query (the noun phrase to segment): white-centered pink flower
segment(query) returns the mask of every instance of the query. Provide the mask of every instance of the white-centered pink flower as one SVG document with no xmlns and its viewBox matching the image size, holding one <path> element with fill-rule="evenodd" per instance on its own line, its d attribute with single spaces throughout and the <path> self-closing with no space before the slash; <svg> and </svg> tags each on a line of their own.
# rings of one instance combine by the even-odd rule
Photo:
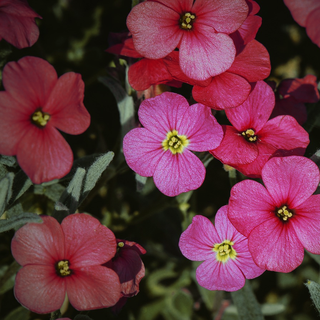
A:
<svg viewBox="0 0 320 320">
<path fill-rule="evenodd" d="M 211 109 L 201 104 L 195 104 L 190 106 L 184 97 L 174 93 L 166 92 L 156 97 L 145 100 L 140 106 L 138 114 L 140 122 L 145 128 L 137 128 L 130 131 L 124 138 L 123 145 L 123 149 L 126 160 L 130 168 L 142 176 L 149 177 L 153 176 L 155 184 L 160 191 L 169 196 L 175 196 L 181 193 L 199 188 L 203 182 L 205 177 L 205 167 L 198 157 L 190 151 L 201 152 L 211 150 L 219 145 L 223 136 L 223 132 L 221 127 L 211 113 Z"/>
<path fill-rule="evenodd" d="M 179 245 L 182 254 L 187 258 L 194 261 L 205 261 L 196 269 L 196 279 L 200 285 L 210 290 L 216 290 L 235 291 L 240 289 L 244 286 L 246 278 L 251 279 L 257 277 L 262 274 L 265 270 L 257 266 L 254 262 L 248 248 L 248 240 L 234 228 L 227 216 L 228 206 L 224 206 L 218 210 L 215 219 L 215 227 L 208 218 L 198 215 L 193 218 L 192 223 L 182 234 L 180 238 Z"/>
</svg>

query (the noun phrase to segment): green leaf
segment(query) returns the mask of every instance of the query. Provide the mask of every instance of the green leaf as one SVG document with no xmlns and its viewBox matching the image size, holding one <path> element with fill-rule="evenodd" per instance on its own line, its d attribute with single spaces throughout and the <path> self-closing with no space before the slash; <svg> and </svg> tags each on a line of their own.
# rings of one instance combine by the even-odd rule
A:
<svg viewBox="0 0 320 320">
<path fill-rule="evenodd" d="M 4 220 L 0 220 L 0 233 L 3 232 L 13 229 L 19 228 L 20 227 L 27 223 L 41 223 L 43 222 L 41 218 L 37 214 L 33 213 L 24 212 L 16 216 L 13 216 L 9 219 Z"/>
<path fill-rule="evenodd" d="M 10 199 L 12 194 L 12 187 L 14 176 L 14 174 L 12 173 L 8 173 L 0 182 L 0 217 L 4 211 L 6 206 Z"/>
<path fill-rule="evenodd" d="M 14 285 L 15 275 L 14 273 L 11 277 L 6 280 L 0 288 L 0 295 L 4 294 L 4 293 L 13 288 Z M 0 280 L 3 277 L 7 270 L 8 270 L 9 266 L 3 266 L 1 267 L 0 268 Z"/>
<path fill-rule="evenodd" d="M 29 313 L 30 311 L 21 306 L 20 306 L 8 314 L 4 319 L 5 320 L 28 320 L 29 318 Z"/>
<path fill-rule="evenodd" d="M 304 284 L 306 285 L 308 289 L 312 300 L 314 304 L 314 305 L 320 314 L 320 285 L 313 281 L 309 280 Z"/>
</svg>

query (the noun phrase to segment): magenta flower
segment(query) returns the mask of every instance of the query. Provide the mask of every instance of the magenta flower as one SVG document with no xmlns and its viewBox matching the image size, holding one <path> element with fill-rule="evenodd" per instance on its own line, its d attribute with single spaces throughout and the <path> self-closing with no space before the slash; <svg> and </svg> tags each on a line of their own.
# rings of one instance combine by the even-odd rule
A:
<svg viewBox="0 0 320 320">
<path fill-rule="evenodd" d="M 222 73 L 230 67 L 234 60 L 236 51 L 233 41 L 229 35 L 238 29 L 247 17 L 248 13 L 248 6 L 244 0 L 226 0 L 222 2 L 217 0 L 164 0 L 144 1 L 133 8 L 127 18 L 127 25 L 132 35 L 135 48 L 142 56 L 151 59 L 158 59 L 163 58 L 179 47 L 179 60 L 182 71 L 189 77 L 200 81 Z"/>
<path fill-rule="evenodd" d="M 10 62 L 3 69 L 3 84 L 5 91 L 0 92 L 0 137 L 0 154 L 7 155 L 16 155 L 19 165 L 34 183 L 38 184 L 63 177 L 70 171 L 73 161 L 73 154 L 71 148 L 59 132 L 58 129 L 70 134 L 79 134 L 84 132 L 90 124 L 90 116 L 83 104 L 84 90 L 84 85 L 80 74 L 70 72 L 63 75 L 58 79 L 55 69 L 49 63 L 42 59 L 34 57 L 25 57 L 16 62 Z"/>
<path fill-rule="evenodd" d="M 205 261 L 196 269 L 196 278 L 199 284 L 205 288 L 211 290 L 237 291 L 243 287 L 245 283 L 245 279 L 251 279 L 257 277 L 262 274 L 265 270 L 258 267 L 254 262 L 248 248 L 248 240 L 234 228 L 227 216 L 228 206 L 223 206 L 218 211 L 215 218 L 215 227 L 208 218 L 198 215 L 193 218 L 192 223 L 181 235 L 179 242 L 179 246 L 182 253 L 186 258 L 195 261 Z"/>
<path fill-rule="evenodd" d="M 284 2 L 290 11 L 292 15 L 294 20 L 301 26 L 306 27 L 306 31 L 308 36 L 314 43 L 320 47 L 320 26 L 319 22 L 320 10 L 320 0 L 284 0 Z"/>
<path fill-rule="evenodd" d="M 20 49 L 31 46 L 38 40 L 39 34 L 39 30 L 34 18 L 42 18 L 38 14 L 33 11 L 28 4 L 27 0 L 0 0 L 0 40 L 3 38 L 8 42 Z"/>
<path fill-rule="evenodd" d="M 185 98 L 175 93 L 166 92 L 156 97 L 143 101 L 140 106 L 138 114 L 140 121 L 144 128 L 137 128 L 130 131 L 124 138 L 123 145 L 123 149 L 126 160 L 130 168 L 142 176 L 149 177 L 153 176 L 155 184 L 160 191 L 169 196 L 175 196 L 181 193 L 199 188 L 203 182 L 205 177 L 205 167 L 196 155 L 194 155 L 190 150 L 200 152 L 210 150 L 212 145 L 216 147 L 220 144 L 223 134 L 221 127 L 211 113 L 211 109 L 201 104 L 195 104 L 190 106 Z"/>
<path fill-rule="evenodd" d="M 120 283 L 117 274 L 112 270 L 100 265 L 111 259 L 116 254 L 116 239 L 111 230 L 104 226 L 96 219 L 86 214 L 73 214 L 65 218 L 60 225 L 54 218 L 47 216 L 42 217 L 44 223 L 40 224 L 31 223 L 24 226 L 16 232 L 11 245 L 12 254 L 18 263 L 24 267 L 17 273 L 14 290 L 15 297 L 23 306 L 36 313 L 48 313 L 60 309 L 67 294 L 70 303 L 78 310 L 89 310 L 113 306 L 120 299 Z"/>
<path fill-rule="evenodd" d="M 233 126 L 224 126 L 225 135 L 219 147 L 209 152 L 222 162 L 235 168 L 247 176 L 255 178 L 261 177 L 261 170 L 270 157 L 274 155 L 303 155 L 309 142 L 309 135 L 296 121 L 292 116 L 280 116 L 268 121 L 275 104 L 275 99 L 274 94 L 269 85 L 262 81 L 258 81 L 253 90 L 246 101 L 238 107 L 226 110 L 226 115 Z"/>
<path fill-rule="evenodd" d="M 273 271 L 284 272 L 290 272 L 301 264 L 304 256 L 304 248 L 314 254 L 320 254 L 320 195 L 312 195 L 319 185 L 320 176 L 318 166 L 308 158 L 297 156 L 291 156 L 282 158 L 273 158 L 268 161 L 262 170 L 262 177 L 265 187 L 256 181 L 246 180 L 236 184 L 231 190 L 228 217 L 237 230 L 249 239 L 249 249 L 256 264 L 262 268 Z"/>
</svg>

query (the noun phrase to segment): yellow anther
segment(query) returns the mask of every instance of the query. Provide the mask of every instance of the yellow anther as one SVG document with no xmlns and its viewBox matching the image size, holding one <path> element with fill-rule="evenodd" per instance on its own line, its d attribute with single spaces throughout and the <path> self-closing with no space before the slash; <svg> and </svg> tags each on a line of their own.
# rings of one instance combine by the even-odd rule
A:
<svg viewBox="0 0 320 320">
<path fill-rule="evenodd" d="M 254 142 L 257 141 L 257 136 L 255 135 L 255 131 L 252 129 L 248 129 L 245 131 L 241 132 L 241 134 L 246 140 L 250 142 Z"/>
<path fill-rule="evenodd" d="M 34 112 L 31 117 L 31 122 L 37 126 L 43 128 L 41 127 L 45 127 L 47 123 L 50 119 L 50 115 L 47 113 L 40 111 L 42 110 L 38 110 Z"/>
<path fill-rule="evenodd" d="M 122 248 L 122 246 L 123 248 L 125 244 L 124 243 L 124 242 L 119 242 L 118 245 L 118 247 Z"/>
<path fill-rule="evenodd" d="M 180 18 L 179 23 L 180 27 L 185 30 L 191 30 L 193 27 L 193 23 L 196 17 L 195 15 L 190 13 L 191 12 L 187 12 L 187 13 L 182 14 Z"/>
<path fill-rule="evenodd" d="M 69 261 L 65 260 L 63 260 L 58 262 L 56 268 L 59 275 L 63 277 L 66 276 L 70 275 L 71 274 L 71 270 L 69 268 Z"/>
<path fill-rule="evenodd" d="M 173 153 L 171 154 L 182 153 L 184 148 L 185 147 L 189 144 L 189 141 L 186 136 L 182 135 L 179 135 L 177 131 L 175 130 L 168 132 L 167 135 L 166 139 L 163 140 L 162 145 L 164 150 L 167 151 L 168 149 Z"/>
<path fill-rule="evenodd" d="M 283 221 L 289 221 L 287 220 L 293 216 L 293 214 L 288 208 L 286 205 L 283 205 L 282 207 L 276 210 L 276 215 Z"/>
<path fill-rule="evenodd" d="M 230 258 L 234 260 L 237 254 L 235 250 L 231 247 L 235 244 L 233 242 L 229 240 L 226 240 L 222 242 L 224 243 L 215 244 L 212 250 L 216 252 L 217 252 L 216 257 L 217 260 L 224 263 Z"/>
</svg>

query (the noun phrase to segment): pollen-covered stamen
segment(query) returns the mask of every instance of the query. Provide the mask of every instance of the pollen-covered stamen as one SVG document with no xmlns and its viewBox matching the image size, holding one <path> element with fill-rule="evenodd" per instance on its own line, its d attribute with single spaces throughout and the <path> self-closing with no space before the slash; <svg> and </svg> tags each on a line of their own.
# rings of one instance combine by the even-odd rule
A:
<svg viewBox="0 0 320 320">
<path fill-rule="evenodd" d="M 35 125 L 41 128 L 45 127 L 47 123 L 50 119 L 50 115 L 49 114 L 44 112 L 40 110 L 36 110 L 32 115 L 31 118 L 31 122 Z"/>
<path fill-rule="evenodd" d="M 237 254 L 235 250 L 233 248 L 234 242 L 233 242 L 229 240 L 226 240 L 221 243 L 215 244 L 213 250 L 213 251 L 217 252 L 216 259 L 221 262 L 225 263 L 229 258 L 234 259 L 235 259 Z"/>
<path fill-rule="evenodd" d="M 247 130 L 242 132 L 241 134 L 246 140 L 250 142 L 254 142 L 257 141 L 257 136 L 255 135 L 255 131 L 252 129 L 247 129 Z"/>
<path fill-rule="evenodd" d="M 180 18 L 179 23 L 180 27 L 185 30 L 191 30 L 193 26 L 193 23 L 196 17 L 195 14 L 188 12 L 183 14 L 182 14 Z"/>
<path fill-rule="evenodd" d="M 293 214 L 288 208 L 286 205 L 283 205 L 282 207 L 276 210 L 276 215 L 283 221 L 289 221 L 287 220 L 293 216 Z"/>
<path fill-rule="evenodd" d="M 178 132 L 175 130 L 171 130 L 173 131 L 168 132 L 167 136 L 165 140 L 163 140 L 162 145 L 165 151 L 167 151 L 168 149 L 173 153 L 171 154 L 182 153 L 184 148 L 185 147 L 189 144 L 189 141 L 186 136 L 182 135 L 178 135 Z"/>
<path fill-rule="evenodd" d="M 56 268 L 58 275 L 63 277 L 68 276 L 71 274 L 71 270 L 69 268 L 69 261 L 67 260 L 61 260 L 56 264 Z"/>
</svg>

